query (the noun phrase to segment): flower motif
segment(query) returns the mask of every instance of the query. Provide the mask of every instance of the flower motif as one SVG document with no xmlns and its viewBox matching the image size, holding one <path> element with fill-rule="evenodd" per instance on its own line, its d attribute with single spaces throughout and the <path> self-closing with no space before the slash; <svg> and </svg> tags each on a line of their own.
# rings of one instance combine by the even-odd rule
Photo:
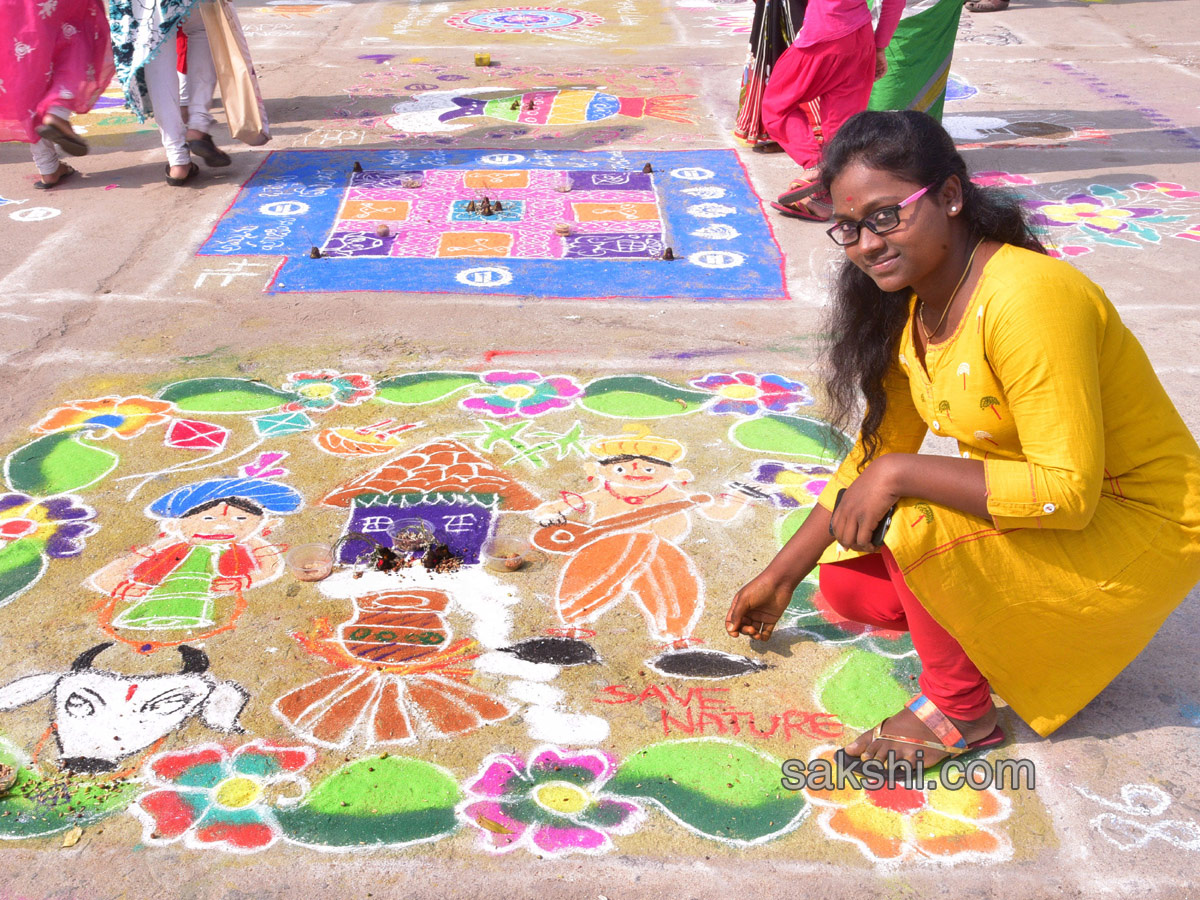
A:
<svg viewBox="0 0 1200 900">
<path fill-rule="evenodd" d="M 1168 182 L 1138 182 L 1131 185 L 1135 188 L 1144 191 L 1160 193 L 1175 199 L 1191 199 L 1200 197 L 1200 191 L 1194 191 L 1186 189 L 1180 184 Z"/>
<path fill-rule="evenodd" d="M 1047 244 L 1047 254 L 1054 258 L 1061 259 L 1081 256 L 1092 252 L 1092 248 L 1081 245 L 1065 245 L 1056 247 Z"/>
<path fill-rule="evenodd" d="M 805 787 L 807 798 L 820 809 L 819 822 L 823 831 L 832 839 L 854 843 L 865 856 L 877 862 L 892 863 L 920 859 L 945 863 L 1007 859 L 1013 850 L 1006 836 L 987 826 L 1003 822 L 1011 814 L 1011 803 L 1007 797 L 990 787 L 979 790 L 966 786 L 959 790 L 895 787 L 872 790 L 848 787 L 823 791 Z M 814 756 L 833 761 L 834 748 L 817 748 Z"/>
<path fill-rule="evenodd" d="M 298 372 L 289 374 L 283 385 L 283 390 L 299 395 L 299 399 L 285 404 L 282 409 L 289 412 L 305 411 L 320 412 L 343 406 L 357 406 L 375 395 L 375 384 L 369 376 L 355 373 L 338 373 L 331 370 L 319 370 L 311 372 Z"/>
<path fill-rule="evenodd" d="M 496 371 L 483 375 L 483 382 L 491 388 L 488 392 L 464 399 L 460 404 L 462 408 L 499 417 L 523 416 L 530 417 L 540 415 L 552 410 L 569 408 L 582 393 L 582 388 L 571 379 L 563 376 L 544 377 L 534 372 L 514 372 Z"/>
<path fill-rule="evenodd" d="M 1190 226 L 1190 227 L 1185 230 L 1176 234 L 1175 237 L 1187 240 L 1200 242 L 1200 224 Z"/>
<path fill-rule="evenodd" d="M 65 494 L 40 501 L 21 493 L 0 494 L 0 548 L 6 547 L 14 541 L 28 539 L 42 542 L 45 554 L 53 558 L 65 558 L 79 555 L 84 548 L 84 539 L 97 531 L 99 527 L 90 521 L 96 517 L 96 511 L 79 502 L 77 498 Z"/>
<path fill-rule="evenodd" d="M 796 406 L 811 405 L 814 401 L 806 385 L 773 374 L 759 375 L 743 372 L 729 374 L 714 373 L 690 382 L 693 387 L 718 395 L 707 410 L 714 413 L 752 416 L 762 412 L 785 412 Z"/>
<path fill-rule="evenodd" d="M 769 486 L 773 501 L 779 507 L 788 509 L 812 506 L 834 473 L 834 468 L 827 466 L 769 461 L 759 461 L 752 474 L 753 480 L 759 484 Z"/>
<path fill-rule="evenodd" d="M 716 29 L 721 29 L 723 34 L 732 35 L 749 34 L 752 29 L 752 22 L 749 16 L 724 15 L 726 16 L 708 16 L 709 27 Z"/>
<path fill-rule="evenodd" d="M 88 430 L 91 438 L 104 439 L 115 433 L 120 439 L 131 439 L 143 433 L 148 428 L 166 423 L 174 406 L 170 402 L 139 396 L 126 397 L 111 396 L 94 399 L 74 401 L 53 410 L 31 430 L 36 434 L 45 434 L 74 430 Z"/>
<path fill-rule="evenodd" d="M 597 854 L 612 849 L 611 835 L 632 833 L 644 820 L 644 810 L 636 803 L 603 795 L 602 789 L 615 772 L 616 760 L 598 749 L 573 752 L 547 746 L 534 750 L 527 765 L 516 755 L 494 754 L 485 759 L 479 776 L 467 788 L 469 798 L 457 809 L 461 818 L 480 830 L 479 846 L 493 853 L 509 852 L 521 846 L 539 855 L 559 856 L 577 852 Z"/>
<path fill-rule="evenodd" d="M 279 747 L 259 739 L 231 751 L 214 742 L 158 755 L 147 763 L 143 777 L 156 787 L 136 798 L 130 810 L 143 822 L 143 842 L 163 846 L 181 839 L 189 848 L 217 848 L 244 854 L 265 849 L 278 841 L 281 831 L 271 809 L 273 802 L 281 806 L 295 806 L 308 790 L 308 781 L 296 774 L 312 763 L 316 753 L 308 747 Z M 273 800 L 267 792 L 293 785 L 294 795 Z"/>
<path fill-rule="evenodd" d="M 1110 234 L 1121 232 L 1127 228 L 1131 220 L 1158 215 L 1162 211 L 1155 208 L 1127 207 L 1107 203 L 1107 199 L 1088 194 L 1072 194 L 1063 201 L 1028 201 L 1027 206 L 1034 212 L 1030 219 L 1036 225 L 1064 227 L 1075 226 Z"/>
<path fill-rule="evenodd" d="M 1034 185 L 1034 181 L 1026 176 L 997 171 L 976 172 L 971 178 L 974 183 L 982 187 L 1009 186 L 1029 186 Z"/>
</svg>

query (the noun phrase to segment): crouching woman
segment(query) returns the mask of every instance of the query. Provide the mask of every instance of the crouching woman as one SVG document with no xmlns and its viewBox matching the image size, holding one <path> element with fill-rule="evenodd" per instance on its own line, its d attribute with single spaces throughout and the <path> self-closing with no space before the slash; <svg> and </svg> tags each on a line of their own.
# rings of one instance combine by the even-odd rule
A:
<svg viewBox="0 0 1200 900">
<path fill-rule="evenodd" d="M 804 524 L 766 569 L 736 593 L 725 624 L 729 633 L 766 641 L 800 581 L 820 563 L 820 587 L 828 603 L 847 619 L 908 632 L 922 664 L 919 697 L 846 748 L 849 757 L 936 761 L 1003 740 L 992 699 L 993 691 L 1040 735 L 1049 735 L 1094 698 L 1143 648 L 1200 577 L 1200 449 L 1159 382 L 1144 351 L 1100 288 L 1067 263 L 1049 257 L 1027 226 L 1016 199 L 973 184 L 950 138 L 932 118 L 911 112 L 865 112 L 849 120 L 826 150 L 821 176 L 835 203 L 831 237 L 845 252 L 833 303 L 830 392 L 836 420 L 847 425 L 865 398 L 858 439 Z M 954 458 L 918 453 L 928 431 L 958 443 Z M 874 540 L 890 510 L 892 519 L 879 547 Z"/>
</svg>

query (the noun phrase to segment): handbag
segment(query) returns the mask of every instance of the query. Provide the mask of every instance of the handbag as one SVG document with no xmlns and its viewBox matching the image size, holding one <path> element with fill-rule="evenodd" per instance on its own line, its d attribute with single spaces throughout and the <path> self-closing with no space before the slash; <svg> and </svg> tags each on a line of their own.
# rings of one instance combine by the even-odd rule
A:
<svg viewBox="0 0 1200 900">
<path fill-rule="evenodd" d="M 237 15 L 229 0 L 202 0 L 198 4 L 208 37 L 218 79 L 222 101 L 233 138 L 251 146 L 266 144 L 271 138 L 267 116 L 248 47 Z"/>
</svg>

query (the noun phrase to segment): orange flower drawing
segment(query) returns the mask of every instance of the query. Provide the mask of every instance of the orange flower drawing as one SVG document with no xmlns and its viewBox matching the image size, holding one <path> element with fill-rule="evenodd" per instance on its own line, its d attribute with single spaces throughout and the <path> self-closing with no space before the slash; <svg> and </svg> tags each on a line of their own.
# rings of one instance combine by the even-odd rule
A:
<svg viewBox="0 0 1200 900">
<path fill-rule="evenodd" d="M 999 861 L 1011 858 L 1012 848 L 1007 836 L 994 827 L 1008 819 L 1011 813 L 1011 800 L 992 788 L 976 790 L 965 784 L 960 790 L 903 788 L 822 790 L 805 789 L 806 796 L 820 811 L 818 820 L 823 831 L 832 839 L 853 843 L 868 858 L 876 862 L 891 864 L 926 860 L 950 864 L 969 861 Z M 816 756 L 832 760 L 834 749 L 826 747 L 816 750 Z M 926 782 L 934 777 L 926 772 Z"/>
<path fill-rule="evenodd" d="M 53 410 L 31 429 L 34 433 L 45 434 L 73 430 L 88 430 L 91 438 L 106 438 L 115 433 L 120 439 L 131 439 L 143 433 L 148 428 L 166 423 L 170 420 L 173 406 L 170 402 L 140 396 L 124 397 L 110 396 L 89 400 L 72 401 Z"/>
</svg>

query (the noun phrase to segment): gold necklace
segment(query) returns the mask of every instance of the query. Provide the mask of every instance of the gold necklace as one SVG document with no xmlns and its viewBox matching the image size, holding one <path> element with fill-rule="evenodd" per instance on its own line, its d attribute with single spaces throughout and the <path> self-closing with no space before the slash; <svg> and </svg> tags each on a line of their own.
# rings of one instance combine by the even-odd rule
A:
<svg viewBox="0 0 1200 900">
<path fill-rule="evenodd" d="M 975 255 L 983 242 L 982 238 L 975 246 L 971 253 L 961 276 L 954 288 L 940 319 L 932 331 L 927 327 L 922 313 L 926 307 L 925 301 L 921 299 L 921 307 L 918 313 L 918 321 L 924 334 L 927 345 L 931 340 L 931 336 L 939 331 L 946 319 L 958 292 L 970 271 Z"/>
</svg>

